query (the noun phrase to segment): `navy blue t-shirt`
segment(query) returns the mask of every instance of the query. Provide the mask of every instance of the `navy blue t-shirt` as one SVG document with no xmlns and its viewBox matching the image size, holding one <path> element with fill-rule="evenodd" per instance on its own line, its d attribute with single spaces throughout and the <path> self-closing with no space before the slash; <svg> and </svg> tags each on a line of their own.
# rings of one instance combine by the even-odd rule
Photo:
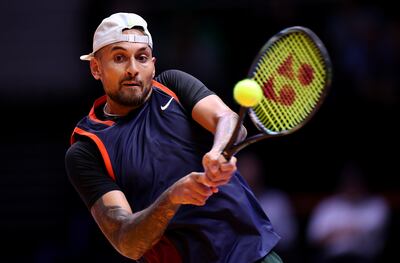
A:
<svg viewBox="0 0 400 263">
<path fill-rule="evenodd" d="M 66 156 L 67 169 L 70 179 L 89 207 L 103 194 L 111 190 L 121 190 L 126 196 L 134 212 L 144 209 L 154 202 L 169 186 L 192 171 L 203 171 L 201 159 L 205 153 L 210 150 L 213 142 L 213 136 L 191 118 L 191 110 L 197 101 L 211 94 L 197 79 L 179 71 L 170 71 L 162 74 L 156 79 L 176 93 L 177 98 L 154 82 L 152 95 L 146 103 L 126 116 L 112 121 L 102 121 L 92 114 L 81 120 L 75 129 L 76 139 L 81 146 L 72 145 Z M 182 205 L 169 224 L 165 234 L 178 250 L 183 262 L 195 263 L 200 262 L 254 262 L 264 256 L 275 246 L 279 239 L 262 209 L 246 183 L 237 171 L 229 183 L 219 188 L 219 192 L 208 199 L 205 206 Z M 76 158 L 88 149 L 93 158 L 100 159 L 103 166 L 96 168 L 103 171 L 99 176 L 108 175 L 107 179 L 88 179 L 87 174 L 77 170 Z M 105 99 L 96 102 L 92 112 L 99 113 Z M 97 152 L 82 145 L 90 143 Z"/>
</svg>

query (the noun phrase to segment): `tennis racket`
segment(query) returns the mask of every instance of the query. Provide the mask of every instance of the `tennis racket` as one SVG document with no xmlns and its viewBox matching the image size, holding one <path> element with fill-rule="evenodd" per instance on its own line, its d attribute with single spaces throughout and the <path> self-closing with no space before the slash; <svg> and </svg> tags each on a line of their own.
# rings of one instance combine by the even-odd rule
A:
<svg viewBox="0 0 400 263">
<path fill-rule="evenodd" d="M 304 27 L 297 26 L 284 29 L 269 40 L 262 48 L 250 67 L 247 78 L 254 80 L 259 84 L 263 92 L 263 97 L 259 103 L 253 107 L 240 107 L 238 121 L 231 138 L 223 152 L 224 157 L 228 160 L 236 153 L 245 147 L 251 144 L 267 138 L 286 135 L 294 132 L 306 124 L 320 107 L 326 95 L 331 82 L 332 74 L 332 67 L 329 55 L 324 45 L 314 32 Z M 239 143 L 235 143 L 241 126 L 247 113 L 252 121 L 260 132 L 259 134 L 249 137 Z"/>
</svg>

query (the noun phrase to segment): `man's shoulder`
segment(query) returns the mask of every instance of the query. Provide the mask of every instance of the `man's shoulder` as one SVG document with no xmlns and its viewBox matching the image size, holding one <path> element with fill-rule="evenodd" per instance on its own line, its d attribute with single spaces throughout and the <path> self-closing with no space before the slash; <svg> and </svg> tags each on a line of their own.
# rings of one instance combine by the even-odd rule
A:
<svg viewBox="0 0 400 263">
<path fill-rule="evenodd" d="M 90 153 L 97 151 L 97 148 L 94 142 L 93 142 L 89 139 L 83 137 L 70 145 L 67 150 L 66 153 L 66 158 L 74 158 L 78 157 L 87 156 L 89 152 Z"/>
<path fill-rule="evenodd" d="M 192 80 L 195 78 L 191 75 L 181 70 L 175 69 L 169 69 L 161 72 L 155 79 L 157 81 L 163 84 L 173 83 L 175 82 L 176 83 L 180 81 L 185 81 Z"/>
</svg>

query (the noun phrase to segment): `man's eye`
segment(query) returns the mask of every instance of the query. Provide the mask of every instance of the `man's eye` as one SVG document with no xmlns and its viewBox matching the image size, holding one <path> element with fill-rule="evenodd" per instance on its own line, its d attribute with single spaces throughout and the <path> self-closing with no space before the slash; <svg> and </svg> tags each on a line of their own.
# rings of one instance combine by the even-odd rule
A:
<svg viewBox="0 0 400 263">
<path fill-rule="evenodd" d="M 144 55 L 140 55 L 138 58 L 138 61 L 142 63 L 144 63 L 148 61 L 148 56 Z"/>
<path fill-rule="evenodd" d="M 123 62 L 125 57 L 122 55 L 115 55 L 114 57 L 114 61 L 118 63 Z"/>
</svg>

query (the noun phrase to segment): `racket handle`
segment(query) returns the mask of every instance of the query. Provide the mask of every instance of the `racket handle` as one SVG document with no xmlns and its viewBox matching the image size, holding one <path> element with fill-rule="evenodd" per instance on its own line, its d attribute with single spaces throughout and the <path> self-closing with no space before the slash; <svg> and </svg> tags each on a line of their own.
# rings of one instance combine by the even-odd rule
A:
<svg viewBox="0 0 400 263">
<path fill-rule="evenodd" d="M 234 151 L 226 150 L 225 149 L 222 153 L 222 154 L 227 161 L 228 163 L 233 155 L 234 155 Z"/>
</svg>

